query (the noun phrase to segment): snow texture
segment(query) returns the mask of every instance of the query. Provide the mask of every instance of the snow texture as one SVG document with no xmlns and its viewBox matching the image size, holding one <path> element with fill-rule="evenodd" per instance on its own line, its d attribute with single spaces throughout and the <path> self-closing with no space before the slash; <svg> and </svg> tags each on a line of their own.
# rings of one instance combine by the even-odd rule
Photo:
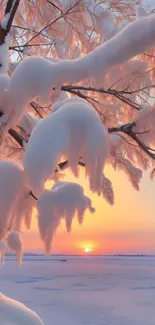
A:
<svg viewBox="0 0 155 325">
<path fill-rule="evenodd" d="M 51 250 L 51 246 L 53 238 L 60 223 L 62 217 L 65 219 L 66 227 L 67 231 L 70 232 L 73 219 L 76 214 L 80 225 L 82 224 L 84 216 L 85 210 L 88 209 L 92 214 L 95 210 L 92 206 L 92 202 L 88 197 L 84 195 L 83 187 L 78 184 L 71 182 L 63 182 L 57 181 L 54 185 L 50 190 L 45 190 L 41 195 L 37 203 L 38 211 L 38 224 L 40 235 L 44 243 L 45 247 L 45 253 L 49 254 Z"/>
<path fill-rule="evenodd" d="M 89 104 L 79 100 L 78 101 L 67 103 L 61 106 L 55 113 L 51 114 L 37 123 L 31 134 L 24 156 L 24 167 L 29 183 L 31 189 L 36 196 L 39 196 L 44 187 L 44 184 L 49 178 L 54 177 L 55 169 L 61 158 L 65 157 L 69 161 L 69 165 L 75 176 L 78 176 L 78 161 L 81 156 L 86 165 L 85 170 L 89 179 L 90 189 L 94 192 L 101 187 L 103 166 L 109 153 L 109 139 L 107 129 L 102 123 L 94 108 Z"/>
<path fill-rule="evenodd" d="M 38 315 L 24 305 L 17 301 L 5 296 L 4 295 L 0 293 L 0 324 L 3 325 L 43 325 L 42 321 L 41 320 Z"/>
</svg>

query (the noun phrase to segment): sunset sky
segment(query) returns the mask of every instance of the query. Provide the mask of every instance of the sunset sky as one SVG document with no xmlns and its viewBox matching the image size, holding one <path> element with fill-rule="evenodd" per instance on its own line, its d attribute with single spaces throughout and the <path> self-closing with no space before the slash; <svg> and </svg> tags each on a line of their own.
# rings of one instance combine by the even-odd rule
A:
<svg viewBox="0 0 155 325">
<path fill-rule="evenodd" d="M 109 167 L 107 167 L 105 173 L 113 183 L 115 195 L 115 204 L 111 207 L 102 197 L 98 197 L 89 191 L 87 181 L 84 176 L 84 173 L 81 169 L 81 174 L 79 179 L 75 179 L 70 172 L 66 172 L 66 176 L 62 180 L 75 181 L 81 184 L 85 190 L 85 194 L 90 197 L 96 210 L 95 214 L 86 213 L 82 227 L 74 220 L 71 233 L 67 234 L 64 224 L 62 223 L 57 232 L 53 244 L 53 253 L 87 254 L 83 251 L 87 248 L 91 250 L 91 254 L 104 254 L 127 253 L 142 253 L 155 254 L 155 180 L 151 182 L 148 175 L 144 174 L 140 187 L 140 191 L 138 192 L 134 190 L 128 180 L 127 176 L 122 172 L 116 172 Z M 29 251 L 42 252 L 44 248 L 39 236 L 37 227 L 36 218 L 34 218 L 31 231 L 24 231 L 24 242 L 25 250 Z"/>
</svg>

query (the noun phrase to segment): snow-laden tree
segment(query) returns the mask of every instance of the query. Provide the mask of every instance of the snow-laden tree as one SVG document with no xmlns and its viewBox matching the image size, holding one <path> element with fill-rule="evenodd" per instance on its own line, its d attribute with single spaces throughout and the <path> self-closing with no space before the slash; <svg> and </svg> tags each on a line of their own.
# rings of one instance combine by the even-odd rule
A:
<svg viewBox="0 0 155 325">
<path fill-rule="evenodd" d="M 101 196 L 110 204 L 114 204 L 114 195 L 112 182 L 105 174 L 105 165 L 109 164 L 115 169 L 122 169 L 135 189 L 139 191 L 143 170 L 152 170 L 151 177 L 154 172 L 155 150 L 155 130 L 154 82 L 155 72 L 154 68 L 155 58 L 155 13 L 149 6 L 142 7 L 139 0 L 107 0 L 103 2 L 92 0 L 32 0 L 2 0 L 1 4 L 0 17 L 1 21 L 0 28 L 0 210 L 0 251 L 2 263 L 6 253 L 11 250 L 16 252 L 18 264 L 20 264 L 23 249 L 20 230 L 23 222 L 30 230 L 33 208 L 37 209 L 39 231 L 45 246 L 46 253 L 50 252 L 51 241 L 62 218 L 65 219 L 67 230 L 70 230 L 73 217 L 77 214 L 80 225 L 83 220 L 85 210 L 94 211 L 90 198 L 86 197 L 80 184 L 61 182 L 61 171 L 69 167 L 77 178 L 79 174 L 79 168 L 83 168 L 91 191 Z M 50 179 L 55 183 L 51 189 L 47 189 L 47 183 Z M 5 303 L 9 307 L 9 302 L 1 297 L 0 308 Z M 39 320 L 35 322 L 32 318 L 29 324 L 42 324 Z M 0 320 L 1 325 L 7 325 L 9 320 Z"/>
<path fill-rule="evenodd" d="M 10 243 L 9 249 L 16 251 L 19 260 L 22 253 L 22 246 L 19 234 L 24 221 L 26 227 L 30 230 L 33 208 L 37 209 L 39 231 L 44 242 L 45 237 L 43 233 L 49 222 L 51 229 L 49 236 L 48 247 L 62 218 L 70 218 L 66 222 L 68 231 L 76 210 L 80 209 L 80 204 L 77 197 L 74 207 L 69 203 L 67 193 L 69 185 L 74 188 L 73 193 L 76 197 L 77 188 L 75 183 L 61 184 L 60 188 L 47 189 L 47 181 L 54 182 L 61 181 L 61 171 L 70 168 L 75 176 L 79 178 L 79 169 L 84 167 L 86 177 L 91 191 L 101 196 L 110 204 L 114 204 L 114 195 L 112 181 L 107 178 L 104 167 L 109 164 L 115 169 L 121 169 L 126 173 L 129 180 L 135 189 L 139 190 L 143 171 L 151 168 L 153 176 L 155 154 L 154 149 L 155 136 L 154 127 L 155 116 L 154 99 L 154 70 L 155 16 L 150 6 L 142 7 L 138 1 L 120 1 L 106 0 L 102 5 L 99 1 L 78 0 L 56 1 L 40 0 L 31 1 L 9 0 L 1 2 L 0 49 L 0 191 L 0 205 L 1 209 L 0 228 L 1 251 L 3 256 L 7 248 L 6 243 Z M 78 218 L 80 223 L 83 219 L 84 210 L 90 207 L 86 205 Z M 43 204 L 44 200 L 49 200 L 49 205 Z M 63 188 L 63 196 L 59 194 Z M 62 208 L 58 213 L 58 206 Z M 45 250 L 50 253 L 50 248 Z"/>
</svg>

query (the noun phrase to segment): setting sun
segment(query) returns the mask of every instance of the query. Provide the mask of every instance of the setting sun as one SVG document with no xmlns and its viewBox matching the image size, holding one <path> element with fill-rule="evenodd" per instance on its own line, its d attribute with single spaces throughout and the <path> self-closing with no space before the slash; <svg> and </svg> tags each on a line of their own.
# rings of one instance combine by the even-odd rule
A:
<svg viewBox="0 0 155 325">
<path fill-rule="evenodd" d="M 87 253 L 88 253 L 92 250 L 90 248 L 86 247 L 85 249 L 84 247 L 84 252 Z"/>
</svg>

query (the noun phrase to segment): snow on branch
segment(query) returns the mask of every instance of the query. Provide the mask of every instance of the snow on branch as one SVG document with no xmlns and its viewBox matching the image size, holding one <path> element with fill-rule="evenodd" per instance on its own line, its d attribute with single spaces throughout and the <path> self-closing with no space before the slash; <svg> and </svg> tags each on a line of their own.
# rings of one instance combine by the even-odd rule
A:
<svg viewBox="0 0 155 325">
<path fill-rule="evenodd" d="M 12 225 L 14 221 L 14 217 L 12 214 L 19 197 L 19 195 L 21 191 L 25 186 L 25 179 L 23 170 L 16 163 L 9 161 L 1 160 L 0 163 L 0 205 L 1 209 L 0 224 L 0 239 L 2 239 L 6 236 L 7 231 Z"/>
<path fill-rule="evenodd" d="M 12 24 L 15 14 L 19 4 L 20 0 L 8 0 L 7 3 L 5 11 L 5 15 L 1 22 L 0 23 L 0 73 L 6 73 L 8 69 L 8 59 L 9 41 L 9 34 Z"/>
<path fill-rule="evenodd" d="M 1 130 L 1 134 L 7 132 L 10 127 L 13 127 L 18 124 L 24 113 L 28 104 L 35 98 L 39 96 L 42 102 L 49 102 L 53 88 L 61 88 L 64 82 L 77 82 L 91 78 L 95 79 L 97 83 L 102 81 L 108 70 L 114 66 L 123 63 L 139 54 L 143 53 L 152 47 L 155 43 L 155 15 L 151 15 L 137 20 L 129 24 L 119 33 L 104 44 L 99 46 L 91 52 L 81 58 L 73 60 L 62 60 L 55 62 L 53 62 L 42 57 L 36 56 L 29 57 L 25 59 L 20 63 L 12 74 L 8 89 L 1 103 L 1 110 L 6 117 L 4 130 Z M 126 100 L 131 105 L 131 101 L 126 99 Z"/>
<path fill-rule="evenodd" d="M 37 123 L 36 127 L 33 129 L 24 154 L 24 167 L 29 183 L 31 189 L 35 195 L 40 195 L 45 183 L 49 178 L 54 177 L 56 167 L 61 158 L 66 157 L 69 161 L 69 166 L 75 176 L 78 176 L 78 166 L 79 158 L 82 157 L 86 167 L 86 174 L 88 177 L 91 190 L 95 192 L 102 186 L 102 174 L 104 163 L 109 153 L 109 141 L 107 129 L 102 123 L 94 108 L 89 104 L 81 100 L 75 100 L 73 103 L 72 100 L 63 105 L 56 111 Z"/>
<path fill-rule="evenodd" d="M 84 195 L 83 187 L 78 184 L 71 182 L 56 182 L 53 187 L 49 190 L 44 190 L 39 198 L 37 203 L 38 211 L 38 223 L 40 235 L 44 243 L 45 247 L 45 253 L 49 254 L 51 250 L 51 246 L 53 238 L 59 225 L 62 218 L 65 219 L 66 228 L 68 232 L 70 232 L 73 219 L 76 214 L 80 225 L 82 224 L 84 216 L 85 210 L 88 209 L 92 213 L 96 211 L 92 206 L 91 199 Z"/>
</svg>

